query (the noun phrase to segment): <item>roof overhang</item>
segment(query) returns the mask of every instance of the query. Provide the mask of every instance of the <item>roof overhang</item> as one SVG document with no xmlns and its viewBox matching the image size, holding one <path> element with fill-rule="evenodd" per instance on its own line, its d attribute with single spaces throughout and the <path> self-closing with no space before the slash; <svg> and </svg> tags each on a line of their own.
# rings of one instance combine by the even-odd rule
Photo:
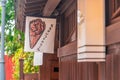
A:
<svg viewBox="0 0 120 80">
<path fill-rule="evenodd" d="M 15 0 L 15 5 L 16 19 L 16 27 L 20 30 L 24 32 L 25 28 L 25 17 L 28 16 L 43 17 L 53 17 L 51 18 L 55 17 L 54 18 L 58 16 L 60 11 L 62 8 L 63 3 L 68 2 L 66 1 L 71 1 L 69 0 Z"/>
</svg>

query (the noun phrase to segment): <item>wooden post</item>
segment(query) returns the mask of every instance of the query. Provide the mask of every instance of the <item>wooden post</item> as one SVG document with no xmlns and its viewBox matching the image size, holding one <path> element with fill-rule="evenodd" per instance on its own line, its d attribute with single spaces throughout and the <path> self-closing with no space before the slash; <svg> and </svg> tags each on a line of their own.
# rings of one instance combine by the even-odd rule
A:
<svg viewBox="0 0 120 80">
<path fill-rule="evenodd" d="M 20 67 L 20 80 L 24 80 L 24 76 L 23 69 L 24 65 L 23 64 L 24 60 L 23 59 L 19 59 Z"/>
</svg>

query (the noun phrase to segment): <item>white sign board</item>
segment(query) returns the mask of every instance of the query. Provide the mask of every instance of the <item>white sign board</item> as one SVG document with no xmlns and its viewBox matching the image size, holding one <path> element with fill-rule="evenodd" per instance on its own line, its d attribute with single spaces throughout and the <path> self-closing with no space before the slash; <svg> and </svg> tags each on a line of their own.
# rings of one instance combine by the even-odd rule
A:
<svg viewBox="0 0 120 80">
<path fill-rule="evenodd" d="M 43 53 L 41 52 L 34 52 L 34 56 L 33 63 L 34 66 L 38 66 L 43 64 Z"/>
<path fill-rule="evenodd" d="M 26 26 L 25 33 L 25 42 L 24 51 L 29 52 L 34 52 L 38 51 L 46 53 L 54 53 L 54 43 L 55 31 L 56 23 L 56 19 L 45 18 L 35 17 L 28 17 L 27 15 L 26 20 L 26 24 L 25 28 Z"/>
</svg>

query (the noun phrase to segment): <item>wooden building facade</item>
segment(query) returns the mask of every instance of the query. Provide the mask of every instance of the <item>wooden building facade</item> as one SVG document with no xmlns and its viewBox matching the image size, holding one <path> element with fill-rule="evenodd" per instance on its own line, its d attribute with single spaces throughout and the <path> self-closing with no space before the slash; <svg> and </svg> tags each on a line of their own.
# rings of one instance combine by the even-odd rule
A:
<svg viewBox="0 0 120 80">
<path fill-rule="evenodd" d="M 120 36 L 119 38 L 120 30 L 120 0 L 105 0 L 105 17 L 106 45 L 106 61 L 104 62 L 77 62 L 77 0 L 30 0 L 16 0 L 16 22 L 17 28 L 23 31 L 24 33 L 25 25 L 25 17 L 28 16 L 47 17 L 57 18 L 56 32 L 55 43 L 55 54 L 44 54 L 44 61 L 42 66 L 40 66 L 40 80 L 120 80 Z M 45 12 L 47 11 L 48 13 Z M 49 11 L 50 9 L 50 13 Z"/>
</svg>

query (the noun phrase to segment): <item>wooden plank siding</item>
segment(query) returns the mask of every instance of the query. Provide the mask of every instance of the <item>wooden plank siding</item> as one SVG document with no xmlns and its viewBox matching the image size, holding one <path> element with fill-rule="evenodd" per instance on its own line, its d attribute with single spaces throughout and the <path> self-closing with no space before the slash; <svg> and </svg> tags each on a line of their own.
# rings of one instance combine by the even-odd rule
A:
<svg viewBox="0 0 120 80">
<path fill-rule="evenodd" d="M 110 54 L 111 55 L 107 55 L 106 64 L 106 80 L 120 80 L 120 55 L 116 55 Z"/>
<path fill-rule="evenodd" d="M 76 59 L 76 55 L 71 56 L 65 57 L 59 59 L 59 66 L 60 70 L 59 75 L 59 77 L 60 75 L 59 80 L 76 80 L 77 76 L 76 78 L 76 66 L 77 68 L 76 62 L 77 64 Z"/>
<path fill-rule="evenodd" d="M 74 54 L 62 56 L 59 57 L 59 71 L 60 69 L 59 76 L 59 80 L 120 80 L 120 51 L 118 52 L 117 53 L 119 46 L 117 45 L 118 48 L 114 48 L 113 46 L 113 48 L 110 54 L 110 52 L 109 52 L 106 57 L 106 62 L 96 63 L 88 62 L 84 63 L 86 62 L 82 62 L 78 63 L 77 60 L 77 54 Z M 64 50 L 66 50 L 65 48 Z M 69 53 L 71 53 L 70 51 Z"/>
<path fill-rule="evenodd" d="M 71 55 L 73 56 L 67 56 L 59 58 L 59 66 L 60 70 L 59 75 L 59 80 L 98 80 L 98 64 L 96 63 L 86 63 L 88 62 L 84 63 L 86 62 L 82 63 L 78 63 L 76 59 L 77 59 L 77 56 L 75 55 Z"/>
</svg>

